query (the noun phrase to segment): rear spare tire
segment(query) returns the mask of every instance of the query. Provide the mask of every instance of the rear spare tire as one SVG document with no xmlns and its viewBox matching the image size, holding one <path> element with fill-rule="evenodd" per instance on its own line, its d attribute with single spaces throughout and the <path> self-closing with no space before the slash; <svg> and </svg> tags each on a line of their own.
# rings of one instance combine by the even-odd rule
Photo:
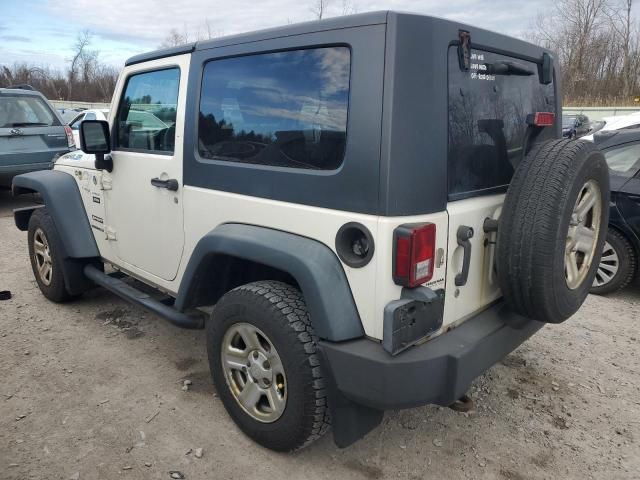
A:
<svg viewBox="0 0 640 480">
<path fill-rule="evenodd" d="M 521 315 L 544 322 L 560 323 L 575 313 L 584 301 L 593 283 L 607 231 L 609 207 L 609 173 L 603 154 L 590 142 L 561 139 L 537 144 L 517 168 L 508 189 L 499 224 L 497 239 L 497 268 L 499 283 L 507 305 Z"/>
</svg>

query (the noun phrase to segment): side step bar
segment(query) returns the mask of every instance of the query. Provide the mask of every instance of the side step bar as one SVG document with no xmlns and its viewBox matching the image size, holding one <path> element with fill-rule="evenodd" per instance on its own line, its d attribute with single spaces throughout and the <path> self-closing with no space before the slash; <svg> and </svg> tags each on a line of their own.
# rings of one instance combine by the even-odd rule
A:
<svg viewBox="0 0 640 480">
<path fill-rule="evenodd" d="M 139 305 L 157 314 L 176 326 L 181 328 L 192 329 L 204 329 L 204 314 L 200 315 L 189 315 L 178 311 L 153 298 L 149 295 L 133 287 L 121 280 L 110 276 L 101 271 L 94 266 L 90 264 L 84 267 L 84 274 L 91 280 L 98 285 L 108 290 L 126 300 L 134 304 Z"/>
</svg>

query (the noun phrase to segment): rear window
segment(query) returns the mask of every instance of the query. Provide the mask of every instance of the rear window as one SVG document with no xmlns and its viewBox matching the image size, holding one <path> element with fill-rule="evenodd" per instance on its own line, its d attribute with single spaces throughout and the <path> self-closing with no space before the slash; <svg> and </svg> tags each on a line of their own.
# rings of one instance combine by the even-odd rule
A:
<svg viewBox="0 0 640 480">
<path fill-rule="evenodd" d="M 527 127 L 526 121 L 527 115 L 536 112 L 555 112 L 554 84 L 544 85 L 540 83 L 537 64 L 508 56 L 480 50 L 471 50 L 471 68 L 468 72 L 460 69 L 456 47 L 450 47 L 448 60 L 449 82 L 448 105 L 449 109 L 448 178 L 450 200 L 499 191 L 510 182 L 517 161 L 521 157 L 524 137 Z M 503 66 L 505 61 L 511 63 L 519 74 L 489 74 L 496 64 Z M 548 127 L 537 137 L 537 141 L 554 138 L 554 129 Z"/>
<path fill-rule="evenodd" d="M 202 159 L 246 163 L 258 165 L 321 170 L 335 170 L 342 162 L 345 150 L 350 72 L 350 50 L 346 47 L 325 47 L 246 56 L 211 61 L 204 67 L 199 119 L 199 153 Z"/>
<path fill-rule="evenodd" d="M 0 95 L 0 128 L 27 127 L 37 127 L 58 125 L 60 124 L 48 105 L 40 97 L 21 95 L 12 96 Z"/>
</svg>

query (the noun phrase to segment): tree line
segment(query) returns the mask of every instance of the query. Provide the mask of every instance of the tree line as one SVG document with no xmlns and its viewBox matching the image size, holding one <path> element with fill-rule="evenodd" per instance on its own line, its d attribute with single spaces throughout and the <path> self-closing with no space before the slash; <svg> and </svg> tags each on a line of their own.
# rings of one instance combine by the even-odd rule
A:
<svg viewBox="0 0 640 480">
<path fill-rule="evenodd" d="M 562 72 L 563 104 L 579 106 L 618 106 L 639 104 L 633 100 L 640 95 L 640 23 L 634 15 L 634 0 L 557 0 L 551 11 L 539 14 L 532 29 L 524 35 L 527 39 L 556 52 L 558 62 Z"/>
<path fill-rule="evenodd" d="M 81 101 L 92 102 L 103 102 L 107 103 L 111 101 L 119 71 L 114 67 L 101 62 L 98 50 L 90 49 L 92 37 L 89 31 L 79 33 L 72 49 L 72 56 L 68 61 L 68 65 L 65 70 L 56 69 L 46 66 L 37 66 L 24 63 L 17 63 L 11 66 L 0 66 L 0 87 L 6 87 L 18 85 L 30 85 L 45 95 L 48 99 L 55 100 Z"/>
</svg>

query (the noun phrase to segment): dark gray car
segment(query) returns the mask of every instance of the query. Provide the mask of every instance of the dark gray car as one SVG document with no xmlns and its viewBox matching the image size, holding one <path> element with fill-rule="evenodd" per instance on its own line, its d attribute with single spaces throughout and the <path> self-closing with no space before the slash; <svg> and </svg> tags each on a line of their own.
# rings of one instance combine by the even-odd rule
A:
<svg viewBox="0 0 640 480">
<path fill-rule="evenodd" d="M 9 187 L 14 176 L 22 173 L 51 168 L 52 164 L 57 157 L 70 151 L 75 148 L 71 130 L 64 122 L 42 94 L 34 90 L 10 88 L 0 88 L 0 187 Z"/>
</svg>

